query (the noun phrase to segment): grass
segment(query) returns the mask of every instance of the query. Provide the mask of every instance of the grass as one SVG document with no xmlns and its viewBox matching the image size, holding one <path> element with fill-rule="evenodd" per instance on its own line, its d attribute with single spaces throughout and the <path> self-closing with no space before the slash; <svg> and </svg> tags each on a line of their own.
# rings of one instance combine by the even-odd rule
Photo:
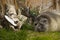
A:
<svg viewBox="0 0 60 40">
<path fill-rule="evenodd" d="M 32 29 L 34 28 L 29 25 L 24 24 L 26 25 L 22 26 L 22 29 L 16 32 L 11 30 L 12 29 L 8 29 L 8 30 L 4 28 L 2 29 L 0 29 L 0 40 L 60 40 L 60 32 L 36 32 L 33 30 Z"/>
<path fill-rule="evenodd" d="M 12 31 L 8 31 L 5 29 L 0 29 L 0 40 L 26 40 L 27 33 L 25 33 L 27 32 L 23 30 L 16 32 Z"/>
</svg>

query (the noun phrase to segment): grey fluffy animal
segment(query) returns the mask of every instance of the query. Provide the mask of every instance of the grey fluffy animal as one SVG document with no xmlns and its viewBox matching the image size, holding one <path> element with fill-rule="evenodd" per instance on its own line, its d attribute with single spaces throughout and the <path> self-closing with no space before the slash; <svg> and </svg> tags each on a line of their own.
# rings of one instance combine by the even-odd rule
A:
<svg viewBox="0 0 60 40">
<path fill-rule="evenodd" d="M 35 26 L 34 27 L 35 31 L 43 32 L 50 31 L 60 31 L 60 15 L 56 14 L 58 13 L 48 12 L 49 11 L 41 13 L 40 14 L 40 15 L 36 17 L 34 24 Z"/>
</svg>

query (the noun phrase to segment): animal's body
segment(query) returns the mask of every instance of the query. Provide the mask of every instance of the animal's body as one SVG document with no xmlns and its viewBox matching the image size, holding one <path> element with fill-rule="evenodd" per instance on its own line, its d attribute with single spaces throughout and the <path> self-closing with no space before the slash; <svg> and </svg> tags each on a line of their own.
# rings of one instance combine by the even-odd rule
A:
<svg viewBox="0 0 60 40">
<path fill-rule="evenodd" d="M 60 31 L 60 15 L 56 14 L 58 13 L 48 12 L 49 11 L 41 13 L 38 17 L 37 15 L 37 17 L 34 23 L 35 23 L 35 28 L 34 26 L 36 32 L 37 31 Z"/>
</svg>

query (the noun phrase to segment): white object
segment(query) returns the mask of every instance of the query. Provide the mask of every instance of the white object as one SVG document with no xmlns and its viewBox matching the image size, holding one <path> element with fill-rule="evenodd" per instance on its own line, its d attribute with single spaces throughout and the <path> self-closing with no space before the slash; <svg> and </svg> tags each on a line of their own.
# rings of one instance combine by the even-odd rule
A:
<svg viewBox="0 0 60 40">
<path fill-rule="evenodd" d="M 5 16 L 6 20 L 12 24 L 12 25 L 17 26 L 17 24 L 15 24 L 13 20 L 6 15 Z"/>
</svg>

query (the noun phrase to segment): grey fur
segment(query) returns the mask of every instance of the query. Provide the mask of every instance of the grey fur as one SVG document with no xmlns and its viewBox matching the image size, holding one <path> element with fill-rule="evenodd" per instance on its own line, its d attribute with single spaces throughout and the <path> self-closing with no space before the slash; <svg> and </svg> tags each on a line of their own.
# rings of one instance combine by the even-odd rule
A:
<svg viewBox="0 0 60 40">
<path fill-rule="evenodd" d="M 55 14 L 57 13 L 49 12 L 48 11 L 46 12 L 40 13 L 39 17 L 38 15 L 34 23 L 35 24 L 34 29 L 35 27 L 35 31 L 60 31 L 60 15 Z"/>
</svg>

